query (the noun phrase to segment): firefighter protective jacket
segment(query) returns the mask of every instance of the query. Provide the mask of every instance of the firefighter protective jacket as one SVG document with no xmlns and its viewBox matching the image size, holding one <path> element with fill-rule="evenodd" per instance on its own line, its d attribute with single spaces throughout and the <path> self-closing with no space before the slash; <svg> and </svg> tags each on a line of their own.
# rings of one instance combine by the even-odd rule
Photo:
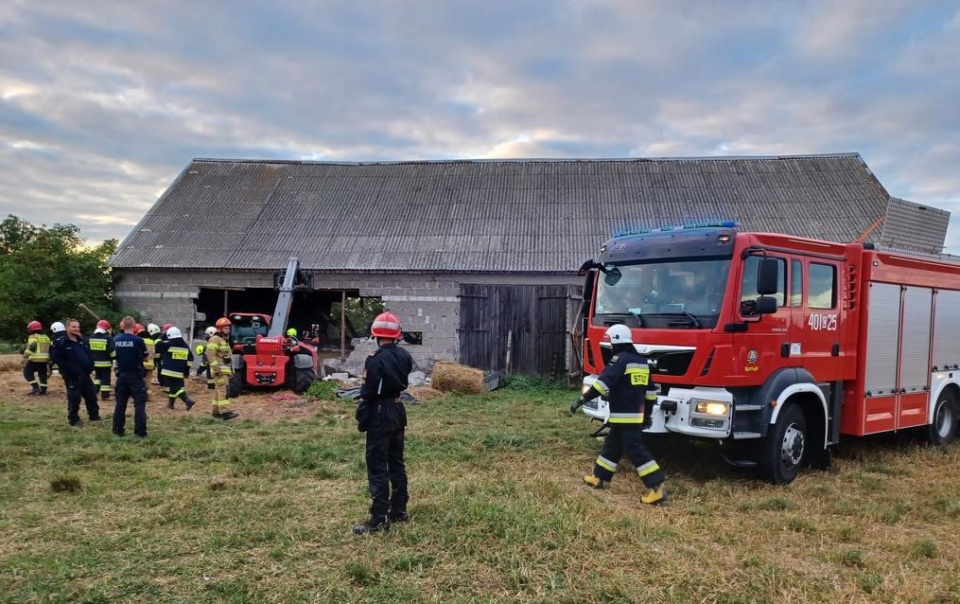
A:
<svg viewBox="0 0 960 604">
<path fill-rule="evenodd" d="M 103 332 L 94 332 L 89 339 L 89 344 L 95 368 L 108 368 L 112 367 L 115 352 L 113 339 L 110 335 Z"/>
<path fill-rule="evenodd" d="M 412 369 L 412 359 L 409 353 L 395 344 L 384 344 L 368 357 L 365 362 L 365 378 L 361 390 L 361 400 L 370 410 L 368 426 L 371 430 L 397 430 L 405 427 L 407 423 L 404 405 L 399 402 L 400 393 L 408 387 L 408 377 Z"/>
<path fill-rule="evenodd" d="M 608 422 L 612 424 L 642 424 L 644 419 L 644 401 L 652 402 L 656 400 L 656 387 L 653 381 L 650 370 L 645 358 L 634 350 L 627 350 L 614 356 L 588 392 L 582 397 L 587 401 L 602 395 L 609 401 L 610 414 Z"/>
<path fill-rule="evenodd" d="M 161 375 L 173 378 L 184 378 L 189 375 L 190 366 L 193 360 L 193 355 L 189 347 L 182 338 L 174 338 L 166 341 L 167 345 L 162 355 L 161 362 Z"/>
<path fill-rule="evenodd" d="M 229 344 L 220 333 L 216 333 L 209 338 L 206 347 L 206 352 L 207 362 L 210 368 L 211 375 L 232 373 L 232 354 Z"/>
<path fill-rule="evenodd" d="M 50 359 L 50 350 L 51 340 L 46 334 L 40 333 L 29 334 L 26 348 L 24 354 L 27 360 L 38 363 L 47 363 Z"/>
<path fill-rule="evenodd" d="M 148 336 L 141 336 L 147 349 L 148 355 L 143 362 L 144 368 L 148 370 L 153 370 L 155 367 L 154 360 L 156 352 L 155 351 L 155 340 Z"/>
</svg>

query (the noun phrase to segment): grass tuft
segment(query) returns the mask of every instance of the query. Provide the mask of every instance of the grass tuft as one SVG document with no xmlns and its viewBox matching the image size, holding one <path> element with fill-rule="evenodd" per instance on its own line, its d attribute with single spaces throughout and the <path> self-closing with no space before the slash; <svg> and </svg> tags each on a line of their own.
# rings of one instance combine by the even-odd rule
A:
<svg viewBox="0 0 960 604">
<path fill-rule="evenodd" d="M 78 477 L 70 475 L 66 475 L 56 477 L 50 481 L 50 488 L 53 493 L 75 493 L 80 492 L 83 488 L 82 482 Z"/>
</svg>

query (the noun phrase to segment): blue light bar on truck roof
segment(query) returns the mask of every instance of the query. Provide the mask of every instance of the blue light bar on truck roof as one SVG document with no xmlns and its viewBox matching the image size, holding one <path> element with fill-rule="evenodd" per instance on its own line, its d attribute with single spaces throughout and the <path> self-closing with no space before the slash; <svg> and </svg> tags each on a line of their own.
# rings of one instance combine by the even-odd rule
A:
<svg viewBox="0 0 960 604">
<path fill-rule="evenodd" d="M 720 221 L 695 223 L 650 229 L 634 228 L 630 228 L 613 232 L 613 237 L 616 238 L 627 236 L 651 233 L 675 231 L 708 228 L 739 228 L 741 223 L 731 220 L 726 221 Z"/>
</svg>

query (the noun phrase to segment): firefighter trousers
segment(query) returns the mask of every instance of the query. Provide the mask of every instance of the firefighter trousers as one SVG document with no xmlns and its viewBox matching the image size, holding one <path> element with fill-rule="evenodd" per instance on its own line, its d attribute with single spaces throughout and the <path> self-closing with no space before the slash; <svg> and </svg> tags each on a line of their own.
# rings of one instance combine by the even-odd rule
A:
<svg viewBox="0 0 960 604">
<path fill-rule="evenodd" d="M 29 384 L 43 392 L 47 391 L 47 372 L 48 362 L 44 361 L 31 361 L 29 359 L 24 367 L 23 373 L 24 377 Z"/>
<path fill-rule="evenodd" d="M 94 367 L 94 386 L 98 389 L 101 396 L 104 400 L 108 399 L 110 396 L 112 391 L 111 382 L 111 377 L 112 368 L 108 366 L 106 367 Z"/>
<path fill-rule="evenodd" d="M 603 445 L 593 470 L 594 475 L 605 481 L 610 481 L 617 469 L 617 465 L 624 454 L 635 467 L 638 475 L 648 488 L 655 488 L 665 481 L 665 475 L 644 444 L 642 434 L 642 428 L 640 424 L 611 424 Z"/>
<path fill-rule="evenodd" d="M 404 448 L 405 428 L 385 429 L 375 426 L 366 432 L 366 462 L 369 487 L 372 497 L 371 516 L 378 517 L 386 516 L 390 512 L 405 512 L 409 496 L 404 457 Z"/>
</svg>

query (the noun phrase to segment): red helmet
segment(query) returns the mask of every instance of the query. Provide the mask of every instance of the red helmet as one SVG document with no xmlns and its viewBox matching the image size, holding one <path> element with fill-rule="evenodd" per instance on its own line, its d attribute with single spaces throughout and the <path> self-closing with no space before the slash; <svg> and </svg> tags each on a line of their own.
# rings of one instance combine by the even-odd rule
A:
<svg viewBox="0 0 960 604">
<path fill-rule="evenodd" d="M 221 329 L 232 325 L 231 321 L 227 317 L 223 317 L 219 319 L 215 322 L 216 328 Z"/>
<path fill-rule="evenodd" d="M 370 332 L 372 337 L 379 338 L 400 339 L 402 333 L 400 321 L 395 315 L 389 312 L 385 312 L 378 315 L 373 321 Z"/>
<path fill-rule="evenodd" d="M 27 326 L 28 332 L 39 332 L 43 330 L 42 324 L 38 321 L 34 320 L 34 321 L 29 322 Z"/>
<path fill-rule="evenodd" d="M 175 325 L 172 323 L 165 323 L 162 327 L 161 331 L 162 333 L 166 333 L 169 329 L 173 327 Z"/>
<path fill-rule="evenodd" d="M 96 327 L 97 329 L 101 329 L 106 331 L 111 329 L 111 325 L 109 321 L 105 320 L 101 320 L 97 322 Z"/>
<path fill-rule="evenodd" d="M 134 328 L 136 333 L 138 334 L 144 331 L 144 327 L 141 323 L 136 323 Z"/>
</svg>

